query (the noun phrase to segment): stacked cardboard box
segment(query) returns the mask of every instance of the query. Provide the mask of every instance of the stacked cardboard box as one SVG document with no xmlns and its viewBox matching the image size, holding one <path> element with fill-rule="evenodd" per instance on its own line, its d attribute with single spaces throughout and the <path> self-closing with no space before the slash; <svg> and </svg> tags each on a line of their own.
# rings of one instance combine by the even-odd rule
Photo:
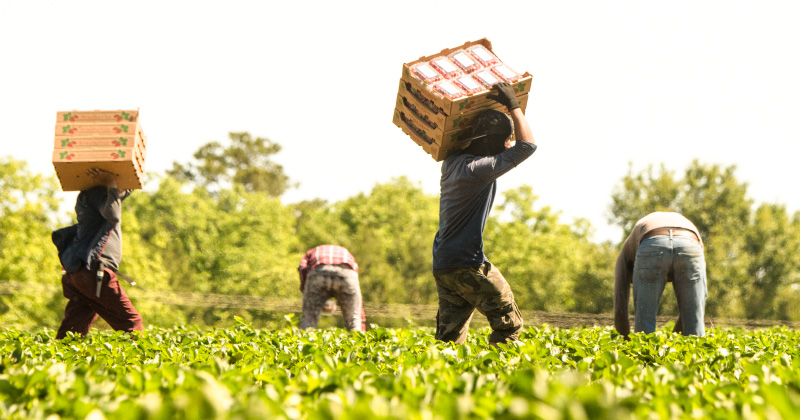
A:
<svg viewBox="0 0 800 420">
<path fill-rule="evenodd" d="M 429 85 L 412 74 L 411 67 L 418 63 L 429 61 L 437 57 L 446 56 L 461 49 L 467 49 L 476 45 L 481 45 L 493 53 L 490 41 L 484 38 L 479 40 L 466 43 L 458 47 L 443 50 L 437 54 L 421 57 L 417 60 L 404 64 L 392 121 L 398 127 L 437 161 L 443 160 L 450 151 L 463 148 L 467 145 L 458 141 L 470 130 L 474 117 L 480 112 L 487 109 L 495 109 L 506 112 L 505 107 L 487 98 L 491 91 L 485 91 L 454 99 L 450 99 L 434 93 Z M 511 84 L 515 89 L 520 107 L 524 113 L 527 105 L 532 76 L 525 71 L 520 78 Z"/>
<path fill-rule="evenodd" d="M 138 120 L 138 110 L 117 110 L 113 111 L 63 111 L 57 113 L 53 157 L 53 164 L 64 191 L 80 191 L 96 185 L 89 173 L 94 169 L 100 169 L 114 173 L 117 180 L 117 186 L 122 189 L 141 189 L 144 177 L 147 138 L 144 134 Z"/>
</svg>

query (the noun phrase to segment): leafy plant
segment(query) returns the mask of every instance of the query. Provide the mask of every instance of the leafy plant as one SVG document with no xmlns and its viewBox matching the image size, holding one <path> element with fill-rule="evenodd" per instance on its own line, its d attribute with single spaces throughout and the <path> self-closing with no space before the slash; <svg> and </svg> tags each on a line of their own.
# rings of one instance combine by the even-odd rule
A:
<svg viewBox="0 0 800 420">
<path fill-rule="evenodd" d="M 161 419 L 174 418 L 211 419 L 241 418 L 318 419 L 446 419 L 525 418 L 566 419 L 792 418 L 799 399 L 800 370 L 800 333 L 782 328 L 755 331 L 711 329 L 706 337 L 685 337 L 662 330 L 650 335 L 635 334 L 627 342 L 609 328 L 559 329 L 527 328 L 519 341 L 495 348 L 487 345 L 485 330 L 473 335 L 466 345 L 436 342 L 430 329 L 387 329 L 377 327 L 365 333 L 332 329 L 301 331 L 294 328 L 267 331 L 255 329 L 240 317 L 233 328 L 204 330 L 185 327 L 151 328 L 133 340 L 127 334 L 108 332 L 56 341 L 51 330 L 27 333 L 12 329 L 0 332 L 0 417 L 14 419 L 43 418 L 54 415 L 66 418 Z"/>
</svg>

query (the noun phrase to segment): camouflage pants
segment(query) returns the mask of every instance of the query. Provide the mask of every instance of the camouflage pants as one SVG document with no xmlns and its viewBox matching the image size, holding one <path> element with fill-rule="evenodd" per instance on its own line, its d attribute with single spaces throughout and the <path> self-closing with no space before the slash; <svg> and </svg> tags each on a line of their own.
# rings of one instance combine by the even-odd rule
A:
<svg viewBox="0 0 800 420">
<path fill-rule="evenodd" d="M 362 298 L 358 278 L 358 273 L 348 266 L 330 265 L 323 264 L 316 267 L 308 273 L 303 294 L 303 313 L 299 328 L 303 329 L 316 327 L 323 307 L 329 298 L 335 297 L 342 310 L 345 326 L 349 330 L 361 330 L 361 316 Z"/>
<path fill-rule="evenodd" d="M 479 268 L 460 268 L 446 274 L 434 275 L 439 297 L 439 306 L 437 317 L 436 339 L 444 341 L 453 341 L 459 345 L 465 342 L 469 325 L 475 309 L 487 317 L 493 331 L 489 337 L 489 342 L 504 342 L 518 339 L 523 325 L 522 318 L 509 285 L 500 272 L 491 263 L 487 262 Z"/>
</svg>

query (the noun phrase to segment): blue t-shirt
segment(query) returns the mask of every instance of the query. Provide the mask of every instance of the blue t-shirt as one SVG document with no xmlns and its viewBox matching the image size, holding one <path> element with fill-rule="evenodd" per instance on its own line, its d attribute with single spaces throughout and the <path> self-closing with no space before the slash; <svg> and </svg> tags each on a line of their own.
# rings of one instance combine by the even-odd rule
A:
<svg viewBox="0 0 800 420">
<path fill-rule="evenodd" d="M 510 170 L 533 154 L 537 146 L 530 142 L 517 141 L 514 146 L 495 156 L 458 155 L 446 158 L 442 166 L 439 220 L 439 229 L 433 242 L 433 269 L 435 273 L 466 267 L 478 267 L 487 260 L 483 252 L 483 242 L 482 235 L 496 192 L 496 179 Z"/>
</svg>

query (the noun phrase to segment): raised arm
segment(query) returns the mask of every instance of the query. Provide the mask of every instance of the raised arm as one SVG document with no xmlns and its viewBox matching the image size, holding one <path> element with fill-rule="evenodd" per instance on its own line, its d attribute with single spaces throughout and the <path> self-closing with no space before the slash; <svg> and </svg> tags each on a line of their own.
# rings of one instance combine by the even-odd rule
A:
<svg viewBox="0 0 800 420">
<path fill-rule="evenodd" d="M 511 85 L 505 82 L 501 82 L 492 86 L 492 93 L 486 97 L 493 100 L 507 107 L 514 125 L 514 129 L 516 140 L 535 144 L 530 127 L 518 103 L 514 89 Z"/>
<path fill-rule="evenodd" d="M 97 210 L 104 219 L 111 223 L 116 224 L 120 222 L 122 213 L 121 203 L 122 199 L 128 195 L 128 191 L 118 189 L 116 177 L 113 173 L 102 169 L 94 168 L 88 172 L 95 185 L 101 186 L 106 186 L 107 191 L 105 202 L 94 204 L 98 206 Z"/>
</svg>

